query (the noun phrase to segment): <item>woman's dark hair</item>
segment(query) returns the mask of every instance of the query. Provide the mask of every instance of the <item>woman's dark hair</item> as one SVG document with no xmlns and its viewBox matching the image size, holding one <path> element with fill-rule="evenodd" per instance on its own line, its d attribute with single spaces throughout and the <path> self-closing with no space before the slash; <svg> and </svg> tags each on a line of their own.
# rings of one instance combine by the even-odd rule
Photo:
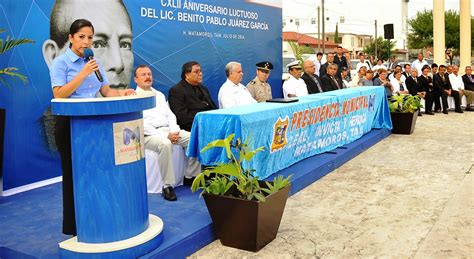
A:
<svg viewBox="0 0 474 259">
<path fill-rule="evenodd" d="M 190 73 L 192 71 L 192 67 L 195 65 L 199 65 L 199 63 L 195 61 L 190 61 L 183 64 L 182 68 L 181 79 L 185 80 L 185 74 Z"/>
<path fill-rule="evenodd" d="M 69 34 L 72 36 L 80 30 L 81 28 L 86 27 L 91 27 L 92 29 L 93 34 L 94 32 L 94 28 L 92 24 L 89 20 L 83 19 L 76 19 L 71 25 L 69 30 Z M 71 44 L 70 42 L 70 46 L 71 48 Z"/>
</svg>

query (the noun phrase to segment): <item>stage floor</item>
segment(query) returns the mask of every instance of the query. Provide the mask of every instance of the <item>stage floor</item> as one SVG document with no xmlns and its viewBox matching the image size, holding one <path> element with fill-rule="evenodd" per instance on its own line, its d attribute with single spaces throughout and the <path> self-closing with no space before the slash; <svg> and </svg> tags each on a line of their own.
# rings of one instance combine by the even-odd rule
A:
<svg viewBox="0 0 474 259">
<path fill-rule="evenodd" d="M 0 258 L 58 258 L 58 243 L 70 237 L 61 234 L 62 207 L 61 202 L 61 184 L 58 183 L 8 197 L 0 197 Z M 203 199 L 199 199 L 199 193 L 191 193 L 188 187 L 181 186 L 176 189 L 178 201 L 174 202 L 167 202 L 158 194 L 149 194 L 149 212 L 163 219 L 164 225 L 164 242 L 156 249 L 144 258 L 182 258 L 195 252 L 215 239 L 209 215 Z M 332 151 L 305 159 L 277 173 L 285 175 L 293 174 L 292 187 L 290 195 L 295 193 L 332 171 L 389 135 L 391 131 L 383 129 L 381 130 L 373 130 L 352 143 Z"/>
</svg>

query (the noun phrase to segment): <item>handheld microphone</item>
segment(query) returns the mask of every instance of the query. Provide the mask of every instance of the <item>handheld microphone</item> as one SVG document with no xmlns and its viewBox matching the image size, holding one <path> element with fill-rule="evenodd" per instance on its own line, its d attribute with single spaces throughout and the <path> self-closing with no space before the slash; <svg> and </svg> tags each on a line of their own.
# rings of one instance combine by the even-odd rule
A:
<svg viewBox="0 0 474 259">
<path fill-rule="evenodd" d="M 92 50 L 89 48 L 85 48 L 83 54 L 85 59 L 88 61 L 92 60 L 94 58 L 94 54 Z M 97 78 L 100 82 L 103 82 L 103 78 L 99 70 L 94 71 L 94 72 Z"/>
</svg>

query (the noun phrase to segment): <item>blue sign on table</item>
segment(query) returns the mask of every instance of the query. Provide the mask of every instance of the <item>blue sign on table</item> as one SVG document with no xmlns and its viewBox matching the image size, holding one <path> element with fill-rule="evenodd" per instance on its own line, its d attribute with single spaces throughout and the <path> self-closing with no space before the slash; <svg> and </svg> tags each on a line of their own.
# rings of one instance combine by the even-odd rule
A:
<svg viewBox="0 0 474 259">
<path fill-rule="evenodd" d="M 388 107 L 388 103 L 383 87 L 359 87 L 354 89 L 348 89 L 300 97 L 299 102 L 286 104 L 276 103 L 262 103 L 235 108 L 198 113 L 193 124 L 191 140 L 187 151 L 189 156 L 198 157 L 199 161 L 206 165 L 227 161 L 224 149 L 215 148 L 200 154 L 201 149 L 213 140 L 224 138 L 234 132 L 237 138 L 244 140 L 249 137 L 253 148 L 264 146 L 266 151 L 258 153 L 250 163 L 251 168 L 256 169 L 256 173 L 260 178 L 264 178 L 305 158 L 331 150 L 356 140 L 374 128 L 392 128 Z"/>
</svg>

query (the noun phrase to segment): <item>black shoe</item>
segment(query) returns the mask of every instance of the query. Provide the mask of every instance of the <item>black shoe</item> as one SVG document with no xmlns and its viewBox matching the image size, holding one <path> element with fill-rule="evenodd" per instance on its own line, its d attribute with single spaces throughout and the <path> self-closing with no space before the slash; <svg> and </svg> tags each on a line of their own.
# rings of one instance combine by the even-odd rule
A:
<svg viewBox="0 0 474 259">
<path fill-rule="evenodd" d="M 429 115 L 433 115 L 435 114 L 431 111 L 425 111 L 425 114 Z"/>
<path fill-rule="evenodd" d="M 445 114 L 448 114 L 448 111 L 447 110 L 443 110 L 444 115 Z"/>
<path fill-rule="evenodd" d="M 468 105 L 465 109 L 465 111 L 474 111 L 474 108 L 472 108 L 469 106 Z"/>
<path fill-rule="evenodd" d="M 165 200 L 172 201 L 176 201 L 177 199 L 177 197 L 174 191 L 173 187 L 169 186 L 167 187 L 162 189 L 162 196 L 163 196 Z"/>
<path fill-rule="evenodd" d="M 458 113 L 462 113 L 464 112 L 460 109 L 456 109 L 455 112 Z"/>
<path fill-rule="evenodd" d="M 191 186 L 195 178 L 195 177 L 190 178 L 184 177 L 183 180 L 183 185 L 186 186 Z"/>
</svg>

